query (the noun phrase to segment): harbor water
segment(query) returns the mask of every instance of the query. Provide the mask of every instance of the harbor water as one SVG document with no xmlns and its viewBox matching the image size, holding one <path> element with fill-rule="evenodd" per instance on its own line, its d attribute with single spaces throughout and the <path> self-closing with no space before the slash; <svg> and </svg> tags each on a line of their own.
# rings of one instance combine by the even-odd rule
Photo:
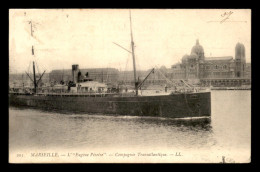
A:
<svg viewBox="0 0 260 172">
<path fill-rule="evenodd" d="M 166 162 L 170 163 L 179 162 L 190 162 L 215 163 L 224 162 L 229 163 L 250 162 L 251 150 L 251 91 L 247 90 L 227 91 L 216 90 L 211 92 L 211 107 L 212 115 L 210 119 L 174 119 L 145 117 L 113 116 L 98 114 L 75 114 L 68 112 L 47 111 L 43 110 L 13 107 L 9 107 L 9 157 L 12 162 L 151 162 L 155 163 Z M 54 157 L 35 157 L 32 155 L 43 152 L 58 153 L 60 158 Z M 94 155 L 91 157 L 86 155 Z"/>
</svg>

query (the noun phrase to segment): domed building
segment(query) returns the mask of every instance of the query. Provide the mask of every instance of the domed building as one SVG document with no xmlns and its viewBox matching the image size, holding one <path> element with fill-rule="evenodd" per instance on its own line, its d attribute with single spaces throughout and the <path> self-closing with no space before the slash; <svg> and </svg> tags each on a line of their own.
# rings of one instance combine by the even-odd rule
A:
<svg viewBox="0 0 260 172">
<path fill-rule="evenodd" d="M 197 40 L 195 45 L 192 47 L 190 55 L 187 55 L 187 54 L 182 57 L 182 67 L 185 72 L 178 72 L 183 74 L 185 75 L 181 77 L 187 78 L 191 78 L 194 79 L 199 78 L 199 63 L 204 61 L 204 51 L 203 47 L 199 44 L 199 40 Z"/>
<path fill-rule="evenodd" d="M 251 69 L 247 66 L 251 65 L 246 63 L 245 52 L 245 47 L 242 43 L 237 43 L 235 47 L 235 60 L 232 56 L 214 57 L 204 57 L 204 47 L 199 44 L 199 40 L 196 40 L 196 44 L 192 47 L 190 55 L 185 54 L 182 58 L 182 63 L 179 63 L 172 66 L 170 75 L 172 79 L 198 79 L 206 81 L 214 79 L 214 80 L 218 80 L 223 81 L 220 79 L 227 79 L 234 78 L 238 79 L 249 78 L 247 75 L 252 71 L 245 71 Z"/>
<path fill-rule="evenodd" d="M 191 50 L 191 55 L 197 55 L 197 57 L 198 57 L 200 61 L 204 61 L 205 59 L 204 55 L 204 51 L 203 47 L 199 44 L 199 40 L 197 38 L 196 43 L 197 44 L 193 46 Z"/>
</svg>

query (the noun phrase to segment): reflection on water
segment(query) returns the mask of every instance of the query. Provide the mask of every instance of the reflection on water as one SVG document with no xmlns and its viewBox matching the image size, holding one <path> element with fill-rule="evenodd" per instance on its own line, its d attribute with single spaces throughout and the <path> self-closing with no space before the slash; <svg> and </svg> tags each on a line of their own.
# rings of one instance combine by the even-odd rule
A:
<svg viewBox="0 0 260 172">
<path fill-rule="evenodd" d="M 154 150 L 167 149 L 192 151 L 197 150 L 226 151 L 243 153 L 244 150 L 250 151 L 250 145 L 251 141 L 250 134 L 251 126 L 250 122 L 251 118 L 251 112 L 250 91 L 216 91 L 212 93 L 212 117 L 199 119 L 173 119 L 149 117 L 118 116 L 78 114 L 72 114 L 69 112 L 62 112 L 9 107 L 9 147 L 12 151 L 31 148 L 39 149 L 62 148 L 66 149 L 77 148 L 81 149 L 104 148 L 129 148 L 140 149 L 149 148 Z"/>
</svg>

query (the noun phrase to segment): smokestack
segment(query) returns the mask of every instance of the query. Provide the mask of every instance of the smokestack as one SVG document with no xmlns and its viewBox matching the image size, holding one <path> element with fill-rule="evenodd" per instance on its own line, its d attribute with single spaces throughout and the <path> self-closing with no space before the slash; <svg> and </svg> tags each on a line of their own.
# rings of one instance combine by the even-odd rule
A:
<svg viewBox="0 0 260 172">
<path fill-rule="evenodd" d="M 76 65 L 72 65 L 72 79 L 74 83 L 77 83 L 78 81 L 78 77 L 79 65 L 75 64 Z"/>
</svg>

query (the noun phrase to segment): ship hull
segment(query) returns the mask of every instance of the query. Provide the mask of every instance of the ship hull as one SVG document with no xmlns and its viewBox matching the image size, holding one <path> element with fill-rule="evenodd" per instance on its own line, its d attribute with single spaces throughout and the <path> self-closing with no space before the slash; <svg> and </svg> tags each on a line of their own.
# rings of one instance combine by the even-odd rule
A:
<svg viewBox="0 0 260 172">
<path fill-rule="evenodd" d="M 79 112 L 83 112 L 93 114 L 106 114 L 134 116 L 145 116 L 162 117 L 175 118 L 198 117 L 211 117 L 211 96 L 210 92 L 204 92 L 202 93 L 172 94 L 172 95 L 149 96 L 127 97 L 100 97 L 64 96 L 57 96 L 29 95 L 9 94 L 9 104 L 12 106 L 26 106 L 30 107 L 47 109 L 56 110 L 61 110 L 70 111 L 75 113 Z"/>
</svg>

